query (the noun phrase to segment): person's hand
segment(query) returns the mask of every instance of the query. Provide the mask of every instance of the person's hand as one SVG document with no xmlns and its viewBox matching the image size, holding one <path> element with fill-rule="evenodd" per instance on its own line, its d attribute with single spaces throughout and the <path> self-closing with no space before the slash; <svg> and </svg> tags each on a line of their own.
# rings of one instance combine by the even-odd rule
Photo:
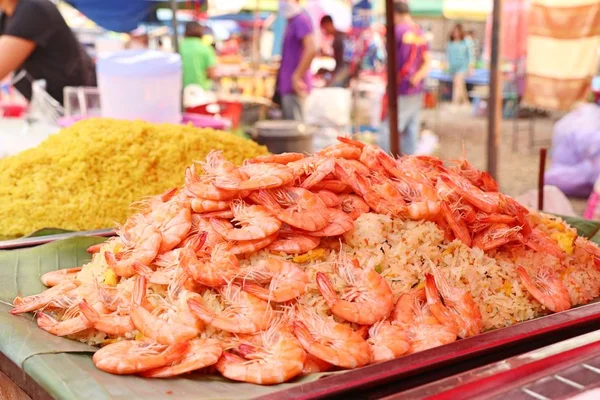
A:
<svg viewBox="0 0 600 400">
<path fill-rule="evenodd" d="M 423 80 L 423 78 L 418 74 L 414 74 L 409 80 L 410 83 L 412 87 L 417 87 Z"/>
<path fill-rule="evenodd" d="M 306 84 L 303 80 L 302 77 L 295 73 L 292 76 L 292 85 L 293 89 L 296 94 L 297 95 L 303 97 L 307 95 L 308 93 L 308 89 Z"/>
</svg>

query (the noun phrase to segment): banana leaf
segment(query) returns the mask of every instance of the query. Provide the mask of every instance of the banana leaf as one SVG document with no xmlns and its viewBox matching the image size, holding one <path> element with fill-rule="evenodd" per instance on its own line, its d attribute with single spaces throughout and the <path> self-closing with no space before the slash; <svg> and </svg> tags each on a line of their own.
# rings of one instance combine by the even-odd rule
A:
<svg viewBox="0 0 600 400">
<path fill-rule="evenodd" d="M 90 356 L 96 348 L 71 340 L 53 336 L 38 328 L 32 315 L 13 316 L 8 313 L 15 296 L 25 296 L 39 293 L 45 289 L 38 278 L 45 272 L 82 265 L 91 259 L 86 250 L 89 246 L 102 242 L 106 238 L 88 237 L 76 237 L 70 239 L 27 249 L 0 251 L 0 351 L 18 365 L 54 398 L 68 400 L 140 399 L 157 400 L 169 397 L 180 400 L 227 399 L 242 399 L 260 396 L 315 380 L 332 373 L 316 374 L 284 384 L 268 387 L 230 381 L 222 377 L 197 373 L 178 378 L 165 380 L 152 380 L 131 376 L 117 376 L 104 373 L 94 367 Z"/>
</svg>

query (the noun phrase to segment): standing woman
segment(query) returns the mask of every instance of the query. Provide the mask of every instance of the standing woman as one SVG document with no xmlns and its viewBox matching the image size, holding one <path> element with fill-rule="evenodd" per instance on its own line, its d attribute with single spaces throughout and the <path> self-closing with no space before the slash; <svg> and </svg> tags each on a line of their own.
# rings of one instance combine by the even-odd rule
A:
<svg viewBox="0 0 600 400">
<path fill-rule="evenodd" d="M 469 102 L 465 81 L 466 75 L 470 68 L 471 62 L 471 51 L 465 37 L 465 33 L 461 24 L 457 24 L 451 32 L 447 49 L 447 56 L 449 67 L 449 72 L 453 78 L 453 90 L 452 101 L 453 105 L 458 106 Z"/>
<path fill-rule="evenodd" d="M 11 73 L 24 71 L 26 76 L 14 85 L 26 98 L 31 99 L 32 93 L 32 81 L 45 79 L 47 92 L 59 102 L 63 104 L 63 91 L 66 86 L 96 86 L 95 65 L 66 23 L 56 6 L 49 0 L 0 0 L 0 82 Z"/>
</svg>

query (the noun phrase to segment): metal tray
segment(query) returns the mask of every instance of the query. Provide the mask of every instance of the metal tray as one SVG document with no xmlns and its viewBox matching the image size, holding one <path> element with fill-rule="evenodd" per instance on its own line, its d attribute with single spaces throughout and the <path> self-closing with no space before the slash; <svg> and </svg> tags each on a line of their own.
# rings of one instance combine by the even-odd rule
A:
<svg viewBox="0 0 600 400">
<path fill-rule="evenodd" d="M 542 400 L 567 399 L 586 391 L 600 388 L 600 331 L 593 332 L 514 357 L 405 392 L 386 397 L 385 400 L 429 399 L 434 400 L 476 400 L 481 399 Z M 597 393 L 593 398 L 600 398 Z"/>
<path fill-rule="evenodd" d="M 584 326 L 593 326 L 600 327 L 600 303 L 593 303 L 566 311 L 519 323 L 509 327 L 488 332 L 449 344 L 382 363 L 376 364 L 325 378 L 293 388 L 277 392 L 259 398 L 265 400 L 298 399 L 315 399 L 336 396 L 349 392 L 356 392 L 384 385 L 431 371 L 447 367 L 459 362 L 513 347 L 528 341 L 536 341 L 555 333 L 573 331 Z M 367 395 L 366 398 L 377 398 L 382 396 Z"/>
</svg>

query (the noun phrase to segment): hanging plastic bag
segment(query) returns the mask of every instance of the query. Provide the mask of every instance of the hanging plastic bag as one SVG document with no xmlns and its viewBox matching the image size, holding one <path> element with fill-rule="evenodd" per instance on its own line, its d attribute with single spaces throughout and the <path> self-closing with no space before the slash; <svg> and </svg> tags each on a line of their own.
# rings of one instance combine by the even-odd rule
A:
<svg viewBox="0 0 600 400">
<path fill-rule="evenodd" d="M 545 176 L 546 183 L 557 186 L 567 195 L 586 197 L 592 192 L 593 186 L 600 175 L 600 106 L 593 104 L 584 104 L 568 114 L 555 124 L 551 151 L 552 157 L 551 164 Z"/>
</svg>

